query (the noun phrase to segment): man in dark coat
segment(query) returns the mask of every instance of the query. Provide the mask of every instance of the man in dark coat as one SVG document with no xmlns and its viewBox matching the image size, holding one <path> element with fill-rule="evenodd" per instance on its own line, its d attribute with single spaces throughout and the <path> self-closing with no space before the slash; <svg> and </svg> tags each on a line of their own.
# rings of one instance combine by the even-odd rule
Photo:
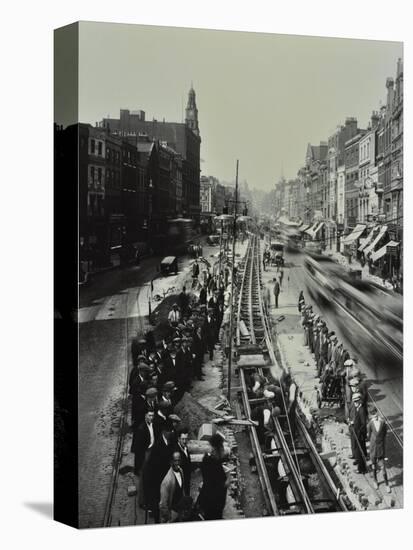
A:
<svg viewBox="0 0 413 550">
<path fill-rule="evenodd" d="M 213 314 L 216 319 L 219 313 L 219 309 L 218 292 L 214 290 L 214 294 L 211 297 L 208 302 L 208 309 L 211 309 Z"/>
<path fill-rule="evenodd" d="M 147 461 L 150 450 L 154 445 L 157 435 L 155 431 L 153 423 L 154 415 L 154 411 L 147 411 L 144 420 L 140 425 L 134 424 L 131 450 L 135 455 L 135 462 L 134 469 L 135 475 L 139 475 L 146 458 Z"/>
<path fill-rule="evenodd" d="M 202 305 L 206 305 L 207 303 L 207 288 L 205 284 L 204 284 L 200 291 L 199 298 L 199 304 Z"/>
<path fill-rule="evenodd" d="M 177 369 L 176 368 L 176 354 L 177 352 L 175 348 L 172 348 L 166 352 L 164 359 L 164 374 L 167 381 L 172 381 L 176 382 Z"/>
<path fill-rule="evenodd" d="M 144 375 L 143 377 L 143 372 L 144 372 L 142 368 L 143 363 L 137 363 L 139 364 L 133 366 L 130 372 L 129 377 L 128 383 L 129 385 L 129 393 L 132 394 L 134 393 L 134 389 L 132 389 L 136 386 L 139 386 L 145 382 Z"/>
<path fill-rule="evenodd" d="M 367 438 L 369 442 L 369 452 L 372 465 L 375 488 L 378 489 L 377 473 L 377 469 L 381 467 L 383 474 L 383 478 L 385 482 L 387 492 L 391 492 L 390 491 L 385 462 L 386 451 L 385 447 L 387 431 L 387 425 L 379 414 L 377 408 L 367 426 Z"/>
<path fill-rule="evenodd" d="M 318 376 L 321 377 L 323 373 L 325 366 L 328 362 L 328 345 L 329 347 L 328 330 L 325 326 L 322 330 L 320 349 L 320 354 L 318 364 Z"/>
<path fill-rule="evenodd" d="M 173 365 L 174 373 L 174 378 L 170 378 L 175 382 L 177 388 L 174 396 L 177 403 L 181 399 L 187 388 L 187 374 L 185 354 L 183 352 L 181 348 L 177 350 L 171 350 L 171 360 Z"/>
<path fill-rule="evenodd" d="M 212 315 L 212 310 L 208 309 L 208 313 L 203 325 L 203 338 L 207 348 L 209 355 L 210 360 L 213 360 L 214 354 L 214 348 L 216 341 L 216 324 L 214 319 Z"/>
<path fill-rule="evenodd" d="M 173 413 L 173 409 L 170 403 L 164 400 L 160 400 L 158 404 L 158 408 L 155 414 L 153 422 L 157 433 L 161 433 L 170 429 L 170 421 L 168 420 L 168 416 Z"/>
<path fill-rule="evenodd" d="M 146 342 L 146 340 L 141 338 L 139 334 L 139 332 L 136 337 L 132 340 L 131 346 L 131 350 L 133 366 L 138 364 L 138 359 L 140 355 L 144 355 L 145 359 L 147 357 Z"/>
<path fill-rule="evenodd" d="M 144 421 L 146 409 L 145 402 L 145 396 L 146 386 L 143 382 L 142 384 L 136 384 L 133 388 L 132 397 L 131 412 L 132 424 L 140 425 Z"/>
<path fill-rule="evenodd" d="M 184 366 L 183 379 L 184 383 L 185 391 L 189 391 L 191 386 L 191 382 L 193 377 L 193 360 L 192 353 L 190 347 L 190 338 L 186 337 L 182 337 L 182 343 L 181 350 L 183 361 Z"/>
<path fill-rule="evenodd" d="M 367 423 L 367 418 L 361 399 L 362 397 L 360 393 L 355 393 L 352 397 L 353 404 L 350 411 L 350 429 L 352 449 L 354 460 L 354 464 L 357 465 L 357 472 L 363 474 L 367 472 L 366 461 L 367 450 L 366 449 Z"/>
<path fill-rule="evenodd" d="M 191 465 L 191 459 L 187 444 L 189 437 L 189 430 L 186 428 L 180 428 L 178 435 L 178 442 L 174 450 L 179 452 L 181 460 L 181 467 L 183 471 L 184 475 L 184 495 L 190 496 Z"/>
<path fill-rule="evenodd" d="M 153 446 L 150 455 L 143 468 L 142 473 L 142 483 L 143 493 L 141 502 L 153 512 L 154 519 L 155 523 L 159 523 L 159 513 L 160 485 L 170 466 L 171 455 L 173 450 L 169 440 L 169 432 L 164 429 Z"/>
<path fill-rule="evenodd" d="M 202 371 L 203 357 L 205 350 L 205 345 L 202 339 L 202 330 L 199 326 L 196 330 L 192 340 L 191 351 L 194 357 L 193 359 L 194 371 L 194 376 L 199 380 L 203 379 Z"/>
<path fill-rule="evenodd" d="M 197 282 L 198 282 L 199 272 L 199 263 L 196 261 L 195 261 L 192 266 L 192 285 L 193 289 L 195 287 Z"/>
<path fill-rule="evenodd" d="M 278 308 L 278 302 L 279 296 L 281 289 L 278 280 L 274 279 L 273 278 L 274 284 L 273 290 L 275 301 L 275 307 Z"/>
<path fill-rule="evenodd" d="M 186 292 L 186 287 L 184 286 L 178 298 L 179 305 L 182 315 L 183 316 L 184 316 L 188 313 L 189 303 L 189 296 Z"/>
</svg>

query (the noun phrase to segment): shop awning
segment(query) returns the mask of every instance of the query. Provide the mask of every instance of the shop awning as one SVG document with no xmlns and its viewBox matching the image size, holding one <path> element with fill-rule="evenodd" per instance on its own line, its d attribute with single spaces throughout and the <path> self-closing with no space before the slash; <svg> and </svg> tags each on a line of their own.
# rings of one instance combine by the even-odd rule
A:
<svg viewBox="0 0 413 550">
<path fill-rule="evenodd" d="M 367 247 L 372 240 L 373 240 L 377 227 L 374 227 L 367 236 L 366 238 L 361 240 L 361 244 L 358 249 L 359 252 L 363 251 L 365 247 Z"/>
<path fill-rule="evenodd" d="M 353 231 L 343 239 L 343 244 L 346 245 L 350 244 L 359 238 L 363 232 L 366 228 L 366 225 L 362 224 L 357 224 Z"/>
<path fill-rule="evenodd" d="M 325 222 L 320 222 L 318 226 L 317 227 L 314 232 L 314 236 L 320 231 L 325 224 Z"/>
<path fill-rule="evenodd" d="M 311 238 L 314 239 L 316 235 L 321 229 L 325 224 L 323 223 L 325 222 L 316 222 L 308 229 L 305 232 L 310 235 Z"/>
<path fill-rule="evenodd" d="M 373 262 L 377 261 L 379 259 L 384 256 L 387 252 L 387 247 L 391 246 L 394 247 L 399 245 L 399 243 L 395 241 L 390 241 L 385 245 L 375 252 L 373 252 L 371 257 Z"/>
<path fill-rule="evenodd" d="M 305 234 L 306 233 L 311 236 L 313 236 L 313 231 L 315 228 L 317 224 L 318 223 L 316 223 L 312 225 L 305 230 Z"/>
<path fill-rule="evenodd" d="M 385 234 L 387 231 L 387 226 L 381 226 L 379 233 L 377 235 L 371 243 L 365 248 L 363 252 L 364 252 L 365 256 L 369 253 L 375 250 L 375 249 L 379 242 Z"/>
<path fill-rule="evenodd" d="M 301 232 L 304 232 L 311 226 L 308 224 L 304 224 L 306 225 L 303 225 L 297 229 Z"/>
<path fill-rule="evenodd" d="M 319 222 L 315 222 L 314 224 L 309 227 L 309 228 L 304 231 L 313 238 L 315 233 L 316 227 L 318 226 Z"/>
</svg>

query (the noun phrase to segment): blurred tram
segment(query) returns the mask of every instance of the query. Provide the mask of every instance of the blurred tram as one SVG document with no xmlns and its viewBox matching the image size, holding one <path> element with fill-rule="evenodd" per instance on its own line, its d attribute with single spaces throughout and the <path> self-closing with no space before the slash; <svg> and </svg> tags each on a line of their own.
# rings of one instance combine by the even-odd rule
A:
<svg viewBox="0 0 413 550">
<path fill-rule="evenodd" d="M 309 294 L 317 302 L 324 307 L 332 310 L 340 329 L 356 350 L 367 359 L 390 361 L 398 365 L 402 365 L 403 347 L 403 304 L 401 296 L 379 285 L 361 280 L 353 280 L 334 262 L 319 262 L 307 257 L 304 264 L 307 276 Z"/>
<path fill-rule="evenodd" d="M 177 219 L 167 220 L 162 228 L 164 232 L 154 235 L 152 238 L 152 247 L 157 254 L 182 255 L 188 252 L 189 245 L 193 243 L 194 235 L 194 219 L 176 218 Z"/>
<path fill-rule="evenodd" d="M 187 253 L 189 245 L 192 244 L 194 233 L 194 219 L 177 218 L 176 219 L 168 220 L 167 235 L 167 245 L 173 253 L 179 255 Z"/>
</svg>

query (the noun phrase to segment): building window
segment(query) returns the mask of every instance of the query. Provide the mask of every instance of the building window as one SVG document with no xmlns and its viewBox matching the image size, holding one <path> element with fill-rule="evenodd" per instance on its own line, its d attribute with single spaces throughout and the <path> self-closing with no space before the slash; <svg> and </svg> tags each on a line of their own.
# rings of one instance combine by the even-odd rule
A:
<svg viewBox="0 0 413 550">
<path fill-rule="evenodd" d="M 95 168 L 96 167 L 92 166 L 90 168 L 90 176 L 93 184 L 95 177 Z"/>
<path fill-rule="evenodd" d="M 99 141 L 98 144 L 98 155 L 101 156 L 102 156 L 102 145 L 103 145 L 101 141 Z"/>
<path fill-rule="evenodd" d="M 91 154 L 95 154 L 95 140 L 93 139 L 91 139 Z"/>
<path fill-rule="evenodd" d="M 97 170 L 97 179 L 99 184 L 101 184 L 102 180 L 102 170 L 103 169 L 99 168 Z"/>
</svg>

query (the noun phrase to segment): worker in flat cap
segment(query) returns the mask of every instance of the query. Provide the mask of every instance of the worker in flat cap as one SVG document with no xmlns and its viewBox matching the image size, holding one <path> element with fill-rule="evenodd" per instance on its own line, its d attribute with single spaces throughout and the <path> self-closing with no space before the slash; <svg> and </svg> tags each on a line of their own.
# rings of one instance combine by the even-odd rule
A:
<svg viewBox="0 0 413 550">
<path fill-rule="evenodd" d="M 163 385 L 161 389 L 161 393 L 159 399 L 160 402 L 166 402 L 171 408 L 171 409 L 168 414 L 172 414 L 173 402 L 173 394 L 176 388 L 175 387 L 175 383 L 172 381 L 168 381 L 163 384 Z"/>
<path fill-rule="evenodd" d="M 320 378 L 324 371 L 325 366 L 328 362 L 328 353 L 329 345 L 328 330 L 326 326 L 324 326 L 321 333 L 320 342 L 320 351 L 319 360 L 317 364 L 318 369 L 317 373 Z"/>
<path fill-rule="evenodd" d="M 159 433 L 164 429 L 169 431 L 170 427 L 169 415 L 173 413 L 173 409 L 172 404 L 164 400 L 159 400 L 157 407 L 157 410 L 154 417 L 154 423 Z"/>
<path fill-rule="evenodd" d="M 158 407 L 158 392 L 157 388 L 153 387 L 150 387 L 146 390 L 145 395 L 145 406 L 146 410 L 153 410 L 155 413 Z"/>
<path fill-rule="evenodd" d="M 174 446 L 176 445 L 178 440 L 179 430 L 180 430 L 182 421 L 180 417 L 175 413 L 168 415 L 168 417 L 169 423 L 171 427 L 170 428 L 170 436 L 171 442 Z"/>
</svg>

